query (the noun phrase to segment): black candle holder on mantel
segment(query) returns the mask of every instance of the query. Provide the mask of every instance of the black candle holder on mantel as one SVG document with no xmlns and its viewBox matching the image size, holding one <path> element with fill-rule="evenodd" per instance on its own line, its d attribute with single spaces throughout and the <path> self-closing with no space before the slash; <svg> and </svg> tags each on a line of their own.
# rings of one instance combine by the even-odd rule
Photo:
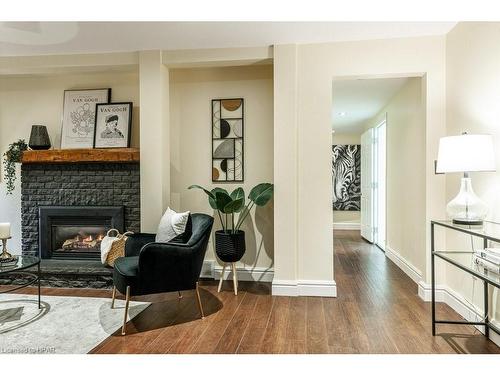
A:
<svg viewBox="0 0 500 375">
<path fill-rule="evenodd" d="M 46 126 L 40 125 L 32 125 L 31 132 L 29 142 L 29 147 L 33 150 L 47 150 L 51 148 L 51 144 L 48 132 Z"/>
</svg>

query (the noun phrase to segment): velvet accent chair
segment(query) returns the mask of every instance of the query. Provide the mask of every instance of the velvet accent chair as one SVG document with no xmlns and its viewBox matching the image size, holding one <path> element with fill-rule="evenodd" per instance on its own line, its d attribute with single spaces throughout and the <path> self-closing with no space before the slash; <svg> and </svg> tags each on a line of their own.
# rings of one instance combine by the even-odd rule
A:
<svg viewBox="0 0 500 375">
<path fill-rule="evenodd" d="M 111 309 L 114 305 L 117 290 L 126 296 L 125 309 L 122 331 L 122 335 L 125 335 L 130 296 L 144 295 L 177 291 L 181 299 L 181 290 L 195 290 L 199 309 L 203 320 L 204 315 L 199 292 L 199 286 L 198 282 L 213 224 L 213 217 L 203 214 L 196 213 L 191 215 L 192 227 L 191 235 L 186 242 L 155 243 L 155 234 L 140 233 L 129 236 L 125 246 L 125 257 L 116 259 L 113 272 L 113 288 Z"/>
</svg>

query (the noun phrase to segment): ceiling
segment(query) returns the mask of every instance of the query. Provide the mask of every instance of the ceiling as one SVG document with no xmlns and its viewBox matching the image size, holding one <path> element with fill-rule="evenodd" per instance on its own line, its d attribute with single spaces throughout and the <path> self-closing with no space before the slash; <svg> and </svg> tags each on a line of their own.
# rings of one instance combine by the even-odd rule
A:
<svg viewBox="0 0 500 375">
<path fill-rule="evenodd" d="M 342 80 L 334 81 L 333 86 L 332 128 L 337 133 L 360 133 L 363 129 L 364 123 L 375 116 L 390 100 L 402 87 L 408 80 L 408 78 L 384 78 L 382 79 L 364 79 Z"/>
<path fill-rule="evenodd" d="M 380 39 L 437 35 L 445 35 L 455 26 L 456 22 L 0 22 L 0 56 L 12 56 L 110 52 L 122 52 L 155 49 L 173 50 L 178 49 L 220 48 L 265 46 L 290 43 L 314 43 Z"/>
</svg>

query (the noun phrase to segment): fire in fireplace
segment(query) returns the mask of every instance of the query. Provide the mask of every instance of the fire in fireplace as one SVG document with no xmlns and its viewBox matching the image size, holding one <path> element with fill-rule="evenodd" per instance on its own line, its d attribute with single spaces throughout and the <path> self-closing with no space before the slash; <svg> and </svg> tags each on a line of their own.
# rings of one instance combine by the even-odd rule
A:
<svg viewBox="0 0 500 375">
<path fill-rule="evenodd" d="M 106 233 L 109 229 L 115 228 L 123 232 L 124 222 L 124 211 L 123 207 L 56 207 L 39 207 L 39 235 L 40 253 L 42 258 L 71 258 L 78 259 L 99 258 L 100 254 L 100 244 Z"/>
<path fill-rule="evenodd" d="M 83 227 L 71 225 L 60 225 L 58 226 L 54 226 L 54 233 L 53 238 L 54 244 L 53 248 L 54 252 L 100 252 L 100 244 L 106 233 L 110 228 L 106 225 L 100 226 L 83 226 Z"/>
</svg>

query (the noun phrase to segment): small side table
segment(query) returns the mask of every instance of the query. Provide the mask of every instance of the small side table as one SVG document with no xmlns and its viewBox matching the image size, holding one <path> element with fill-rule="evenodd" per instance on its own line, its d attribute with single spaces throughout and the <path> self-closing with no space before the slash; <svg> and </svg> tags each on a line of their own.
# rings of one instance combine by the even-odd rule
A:
<svg viewBox="0 0 500 375">
<path fill-rule="evenodd" d="M 20 285 L 16 285 L 11 288 L 7 290 L 2 290 L 0 294 L 7 293 L 26 287 L 33 284 L 37 283 L 38 289 L 38 306 L 41 310 L 41 287 L 40 283 L 41 279 L 40 258 L 35 256 L 24 256 L 15 256 L 16 260 L 14 262 L 4 263 L 0 263 L 0 276 L 6 274 L 15 273 L 19 274 L 32 276 L 32 279 Z M 36 271 L 30 270 L 28 269 L 36 267 Z"/>
</svg>

